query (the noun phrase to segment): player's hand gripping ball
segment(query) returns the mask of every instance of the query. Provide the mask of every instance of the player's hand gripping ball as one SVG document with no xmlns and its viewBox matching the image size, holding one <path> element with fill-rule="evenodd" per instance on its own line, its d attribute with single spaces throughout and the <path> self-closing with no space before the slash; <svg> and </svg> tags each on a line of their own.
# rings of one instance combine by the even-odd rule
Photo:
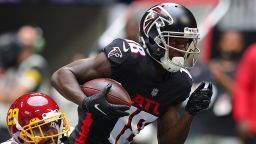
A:
<svg viewBox="0 0 256 144">
<path fill-rule="evenodd" d="M 94 79 L 87 82 L 82 85 L 81 84 L 81 88 L 87 97 L 83 100 L 82 108 L 85 110 L 90 112 L 95 115 L 100 116 L 107 117 L 105 118 L 111 119 L 115 118 L 130 115 L 125 111 L 129 109 L 132 103 L 132 102 L 128 93 L 122 86 L 121 84 L 111 79 L 103 78 L 97 78 L 99 79 Z"/>
</svg>

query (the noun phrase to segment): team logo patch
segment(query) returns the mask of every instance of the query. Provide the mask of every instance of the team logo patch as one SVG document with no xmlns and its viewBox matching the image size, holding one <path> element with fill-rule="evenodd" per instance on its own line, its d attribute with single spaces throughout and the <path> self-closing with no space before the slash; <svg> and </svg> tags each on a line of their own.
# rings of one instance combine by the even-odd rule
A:
<svg viewBox="0 0 256 144">
<path fill-rule="evenodd" d="M 108 54 L 108 58 L 110 58 L 112 56 L 116 57 L 120 57 L 121 58 L 123 56 L 121 51 L 119 47 L 113 47 L 113 48 Z"/>
<path fill-rule="evenodd" d="M 171 15 L 163 8 L 160 6 L 156 6 L 149 10 L 149 11 L 146 17 L 143 25 L 143 29 L 145 34 L 148 35 L 148 34 L 150 30 L 154 25 L 159 24 L 160 27 L 162 27 L 166 25 L 166 24 L 170 25 L 173 24 L 173 19 Z"/>
</svg>

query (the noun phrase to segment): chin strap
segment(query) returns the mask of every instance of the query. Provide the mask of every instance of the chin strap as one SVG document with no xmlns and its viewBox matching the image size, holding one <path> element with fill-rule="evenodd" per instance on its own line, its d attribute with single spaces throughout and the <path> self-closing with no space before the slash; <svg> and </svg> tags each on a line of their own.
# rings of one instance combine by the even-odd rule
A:
<svg viewBox="0 0 256 144">
<path fill-rule="evenodd" d="M 169 54 L 169 50 L 166 50 L 165 55 L 165 56 L 160 59 L 161 62 L 160 63 L 167 71 L 172 72 L 176 72 L 180 70 L 180 69 L 184 64 L 184 57 L 173 57 L 171 61 L 168 55 Z"/>
<path fill-rule="evenodd" d="M 171 61 L 163 60 L 163 62 L 161 58 L 162 63 L 161 63 L 164 68 L 170 72 L 176 72 L 180 70 L 182 68 L 174 63 L 184 63 L 184 58 L 182 57 L 173 57 Z"/>
<path fill-rule="evenodd" d="M 169 56 L 165 56 L 160 59 L 160 61 L 159 61 L 152 56 L 151 55 L 147 47 L 146 50 L 150 57 L 156 61 L 163 66 L 163 68 L 170 72 L 176 72 L 180 70 L 181 66 L 178 65 L 184 65 L 184 57 L 173 57 L 171 61 L 169 58 Z M 166 52 L 167 54 L 169 53 L 167 52 Z"/>
</svg>

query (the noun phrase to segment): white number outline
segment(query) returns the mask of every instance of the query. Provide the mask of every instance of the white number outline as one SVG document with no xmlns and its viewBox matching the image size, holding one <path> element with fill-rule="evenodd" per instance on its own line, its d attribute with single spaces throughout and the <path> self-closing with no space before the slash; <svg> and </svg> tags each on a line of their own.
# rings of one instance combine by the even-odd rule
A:
<svg viewBox="0 0 256 144">
<path fill-rule="evenodd" d="M 146 112 L 139 109 L 137 107 L 131 106 L 131 107 L 128 111 L 130 115 L 128 116 L 123 117 L 119 118 L 111 132 L 109 137 L 108 140 L 113 144 L 117 144 L 130 143 L 135 135 L 139 133 L 141 129 L 142 129 L 147 125 L 155 121 L 158 117 Z"/>
<path fill-rule="evenodd" d="M 145 56 L 146 54 L 145 55 L 145 50 L 137 43 L 133 41 L 130 40 L 126 40 L 128 43 L 130 47 L 132 53 L 141 54 L 139 55 Z"/>
</svg>

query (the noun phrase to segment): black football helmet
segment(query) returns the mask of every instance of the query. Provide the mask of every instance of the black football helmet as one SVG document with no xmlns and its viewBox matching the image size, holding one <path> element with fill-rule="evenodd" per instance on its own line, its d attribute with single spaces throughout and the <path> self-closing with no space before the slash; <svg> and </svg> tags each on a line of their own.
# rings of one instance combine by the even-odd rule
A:
<svg viewBox="0 0 256 144">
<path fill-rule="evenodd" d="M 196 21 L 192 13 L 188 9 L 183 6 L 179 4 L 171 3 L 162 3 L 152 7 L 146 11 L 141 20 L 140 25 L 140 41 L 150 56 L 159 63 L 167 70 L 171 72 L 176 72 L 182 67 L 186 68 L 189 67 L 193 67 L 197 61 L 200 50 L 197 47 L 197 42 L 199 38 L 199 34 Z M 185 49 L 180 49 L 174 46 L 170 42 L 172 38 L 183 39 L 189 39 L 186 43 Z M 169 57 L 169 53 L 170 49 L 177 51 L 183 55 L 181 56 L 177 56 Z"/>
</svg>

